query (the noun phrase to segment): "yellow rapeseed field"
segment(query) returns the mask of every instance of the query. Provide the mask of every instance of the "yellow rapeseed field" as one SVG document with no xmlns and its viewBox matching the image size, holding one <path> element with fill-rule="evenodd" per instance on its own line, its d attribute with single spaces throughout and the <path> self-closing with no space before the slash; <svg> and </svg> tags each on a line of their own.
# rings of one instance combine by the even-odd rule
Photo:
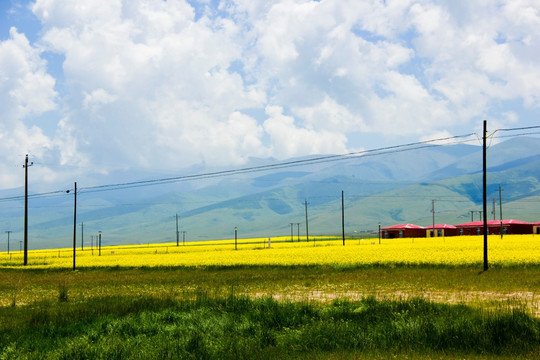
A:
<svg viewBox="0 0 540 360">
<path fill-rule="evenodd" d="M 383 239 L 379 245 L 378 238 L 347 240 L 344 247 L 340 238 L 316 238 L 315 242 L 305 240 L 290 242 L 288 237 L 272 238 L 269 248 L 268 239 L 239 239 L 236 251 L 234 240 L 224 240 L 205 242 L 190 242 L 177 247 L 176 243 L 102 247 L 100 256 L 97 249 L 76 249 L 76 267 L 107 267 L 208 266 L 257 265 L 327 265 L 348 266 L 378 264 L 410 264 L 465 265 L 480 264 L 483 260 L 483 236 L 457 236 L 440 238 L 425 238 Z M 491 235 L 488 240 L 489 262 L 500 266 L 515 265 L 531 265 L 540 263 L 540 236 L 530 235 L 506 235 L 502 240 L 499 236 Z M 29 251 L 27 268 L 70 268 L 73 264 L 73 249 L 56 249 Z M 22 252 L 14 252 L 9 255 L 4 251 L 0 256 L 0 268 L 22 268 Z"/>
</svg>

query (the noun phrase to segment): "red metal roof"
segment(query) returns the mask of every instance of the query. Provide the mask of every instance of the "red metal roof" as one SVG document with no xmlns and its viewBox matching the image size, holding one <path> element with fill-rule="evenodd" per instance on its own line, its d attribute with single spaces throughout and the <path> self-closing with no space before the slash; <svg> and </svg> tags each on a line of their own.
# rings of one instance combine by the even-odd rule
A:
<svg viewBox="0 0 540 360">
<path fill-rule="evenodd" d="M 503 220 L 502 221 L 503 225 L 531 225 L 533 224 L 527 222 L 511 219 L 505 219 Z M 484 223 L 483 221 L 473 221 L 475 222 L 470 222 L 457 225 L 455 226 L 458 227 L 482 227 Z M 487 223 L 488 226 L 500 226 L 501 222 L 500 220 L 488 220 Z"/>
<path fill-rule="evenodd" d="M 382 228 L 382 230 L 389 230 L 408 229 L 424 229 L 424 227 L 412 224 L 397 224 L 399 225 L 395 225 L 387 227 Z"/>
<path fill-rule="evenodd" d="M 437 224 L 434 226 L 436 230 L 437 229 L 457 229 L 456 226 L 451 225 L 447 224 Z M 432 229 L 433 227 L 433 225 L 428 226 L 424 227 L 427 230 Z"/>
</svg>

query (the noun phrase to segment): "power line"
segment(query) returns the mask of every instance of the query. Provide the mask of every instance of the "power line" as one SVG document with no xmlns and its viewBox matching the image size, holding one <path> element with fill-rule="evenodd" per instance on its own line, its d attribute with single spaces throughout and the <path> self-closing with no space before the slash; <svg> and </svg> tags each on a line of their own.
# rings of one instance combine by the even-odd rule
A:
<svg viewBox="0 0 540 360">
<path fill-rule="evenodd" d="M 455 139 L 466 138 L 475 134 L 475 133 L 460 135 L 417 142 L 354 152 L 344 154 L 321 156 L 307 159 L 290 161 L 279 163 L 236 169 L 197 174 L 155 179 L 131 182 L 99 185 L 79 188 L 79 193 L 87 193 L 117 190 L 155 185 L 159 185 L 185 181 L 197 180 L 255 172 L 271 170 L 337 161 L 360 157 L 372 156 L 376 156 L 406 151 L 416 150 L 429 147 L 443 146 L 473 141 L 469 140 L 449 143 L 442 145 L 433 143 Z M 66 190 L 59 190 L 51 192 L 29 195 L 29 198 L 51 197 L 63 195 Z M 24 196 L 11 196 L 13 197 L 0 198 L 0 202 L 20 200 Z"/>
<path fill-rule="evenodd" d="M 196 180 L 249 173 L 307 165 L 344 160 L 354 158 L 368 156 L 376 156 L 386 154 L 419 149 L 429 147 L 442 146 L 435 144 L 429 144 L 431 143 L 469 137 L 474 134 L 461 135 L 418 142 L 375 149 L 348 153 L 344 154 L 323 156 L 307 159 L 290 161 L 274 164 L 265 165 L 236 169 L 219 171 L 207 173 L 181 176 L 132 182 L 101 185 L 81 188 L 81 191 L 90 192 L 106 191 L 120 189 L 171 183 L 185 181 Z M 455 142 L 450 144 L 462 143 L 460 142 Z M 408 149 L 399 149 L 408 147 Z"/>
<path fill-rule="evenodd" d="M 373 156 L 377 156 L 407 151 L 418 150 L 423 148 L 461 144 L 477 140 L 467 138 L 478 134 L 474 133 L 468 133 L 470 134 L 459 135 L 429 140 L 360 151 L 334 155 L 320 156 L 312 158 L 258 166 L 218 171 L 206 173 L 171 177 L 129 182 L 83 187 L 79 189 L 79 193 L 88 193 L 117 190 L 132 188 L 166 184 L 179 182 L 205 179 L 279 169 L 338 161 L 361 157 Z M 40 198 L 60 196 L 66 194 L 64 189 L 55 191 L 28 195 L 28 198 Z M 492 136 L 499 131 L 518 131 L 536 129 L 540 129 L 540 126 L 501 129 L 496 130 L 489 136 Z M 24 196 L 12 196 L 10 197 L 0 198 L 0 202 L 22 200 Z M 521 133 L 513 136 L 522 136 L 537 133 Z M 458 140 L 456 139 L 467 139 L 465 140 L 448 142 L 450 140 Z M 447 142 L 442 144 L 434 144 L 438 142 Z"/>
</svg>

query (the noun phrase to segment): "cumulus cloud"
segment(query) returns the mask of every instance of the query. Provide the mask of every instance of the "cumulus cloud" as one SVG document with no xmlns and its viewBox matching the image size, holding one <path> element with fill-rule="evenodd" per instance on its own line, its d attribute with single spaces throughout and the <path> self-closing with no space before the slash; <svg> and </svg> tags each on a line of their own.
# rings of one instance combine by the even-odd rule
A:
<svg viewBox="0 0 540 360">
<path fill-rule="evenodd" d="M 201 162 L 214 165 L 235 166 L 245 163 L 252 156 L 281 158 L 319 153 L 348 153 L 350 144 L 377 147 L 381 141 L 403 142 L 442 134 L 467 133 L 478 126 L 478 118 L 489 118 L 498 126 L 529 124 L 535 120 L 521 118 L 524 111 L 536 113 L 540 107 L 540 7 L 535 0 L 502 0 L 487 2 L 418 0 L 390 1 L 227 0 L 218 3 L 177 0 L 104 0 L 87 2 L 52 0 L 37 0 L 30 6 L 42 27 L 34 44 L 24 35 L 12 29 L 9 39 L 0 43 L 0 114 L 5 119 L 0 125 L 0 139 L 12 138 L 16 128 L 30 136 L 17 141 L 61 165 L 98 164 L 103 172 L 117 167 L 178 168 Z M 55 54 L 61 74 L 56 80 L 47 70 L 46 54 Z M 53 126 L 39 123 L 43 114 L 53 111 L 56 120 Z"/>
<path fill-rule="evenodd" d="M 309 154 L 334 153 L 343 153 L 347 149 L 346 144 L 347 138 L 341 132 L 337 131 L 324 130 L 316 131 L 310 127 L 301 127 L 296 125 L 293 117 L 289 116 L 283 114 L 283 109 L 278 106 L 269 106 L 265 109 L 268 117 L 263 124 L 264 130 L 270 135 L 272 146 L 272 154 L 280 158 L 285 158 Z"/>
<path fill-rule="evenodd" d="M 6 187 L 14 187 L 20 184 L 20 175 L 15 170 L 16 159 L 22 159 L 27 152 L 40 156 L 53 147 L 52 141 L 43 131 L 35 119 L 45 112 L 55 109 L 57 93 L 54 89 L 55 81 L 46 71 L 46 62 L 40 58 L 40 52 L 31 46 L 25 35 L 20 33 L 13 26 L 10 30 L 10 38 L 0 42 L 0 119 L 0 160 L 1 186 Z"/>
</svg>

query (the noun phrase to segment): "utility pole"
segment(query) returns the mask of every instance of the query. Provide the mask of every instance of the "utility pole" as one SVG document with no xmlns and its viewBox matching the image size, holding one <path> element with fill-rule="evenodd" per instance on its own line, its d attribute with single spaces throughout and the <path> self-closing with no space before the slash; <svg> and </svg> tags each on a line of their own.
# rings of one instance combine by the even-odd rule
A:
<svg viewBox="0 0 540 360">
<path fill-rule="evenodd" d="M 182 231 L 183 237 L 183 246 L 185 246 L 185 237 L 186 231 Z"/>
<path fill-rule="evenodd" d="M 77 199 L 77 182 L 75 182 L 74 185 L 74 206 L 73 227 L 73 270 L 77 269 L 76 268 L 76 228 L 77 224 L 76 219 Z M 69 189 L 67 192 L 69 193 Z"/>
<path fill-rule="evenodd" d="M 492 197 L 493 205 L 492 213 L 493 215 L 493 219 L 495 222 L 496 218 L 495 204 L 496 198 L 494 197 Z"/>
<path fill-rule="evenodd" d="M 488 235 L 487 216 L 485 216 L 487 212 L 487 151 L 486 144 L 487 126 L 487 122 L 488 121 L 484 120 L 483 127 L 483 205 L 484 221 L 483 225 L 484 239 L 484 256 L 483 267 L 484 271 L 488 271 Z"/>
<path fill-rule="evenodd" d="M 91 235 L 91 255 L 93 255 L 94 245 L 94 237 L 95 236 Z"/>
<path fill-rule="evenodd" d="M 82 223 L 80 224 L 81 228 L 81 251 L 85 250 L 84 249 L 84 223 Z"/>
<path fill-rule="evenodd" d="M 178 222 L 178 215 L 176 212 L 176 234 L 177 248 L 179 245 L 179 237 Z"/>
<path fill-rule="evenodd" d="M 300 237 L 299 233 L 300 235 L 299 228 L 301 223 L 296 223 L 297 225 L 297 241 L 300 242 Z"/>
<path fill-rule="evenodd" d="M 291 242 L 293 242 L 293 227 L 294 223 L 290 223 L 291 229 Z"/>
<path fill-rule="evenodd" d="M 435 201 L 436 200 L 432 199 L 432 211 L 431 209 L 432 215 L 432 237 L 436 237 L 435 230 L 435 211 L 434 207 Z"/>
<path fill-rule="evenodd" d="M 28 258 L 27 260 L 28 244 L 28 167 L 33 165 L 34 162 L 28 163 L 28 154 L 26 154 L 25 159 L 25 163 L 23 166 L 25 170 L 25 193 L 24 208 L 25 206 L 24 213 L 24 256 L 23 265 L 27 266 Z"/>
<path fill-rule="evenodd" d="M 98 240 L 99 252 L 99 256 L 101 256 L 101 237 L 102 233 L 100 230 L 98 233 Z"/>
<path fill-rule="evenodd" d="M 342 189 L 342 236 L 343 246 L 345 246 L 345 233 L 344 216 L 344 192 Z"/>
<path fill-rule="evenodd" d="M 9 256 L 10 250 L 10 233 L 12 233 L 12 231 L 4 231 L 8 234 L 7 243 L 7 253 Z"/>
<path fill-rule="evenodd" d="M 234 228 L 235 238 L 235 250 L 237 250 L 237 231 L 238 231 L 237 227 Z"/>
<path fill-rule="evenodd" d="M 309 238 L 308 223 L 308 209 L 307 207 L 308 203 L 306 198 L 305 203 L 305 209 L 306 225 L 306 241 L 309 242 Z"/>
<path fill-rule="evenodd" d="M 501 185 L 499 185 L 499 196 L 500 214 L 500 232 L 501 240 L 503 237 L 503 221 L 502 204 L 502 192 Z"/>
<path fill-rule="evenodd" d="M 378 232 L 379 242 L 379 246 L 381 243 L 381 223 L 379 223 L 378 226 Z"/>
<path fill-rule="evenodd" d="M 473 218 L 474 213 L 478 213 L 479 215 L 479 221 L 482 221 L 482 211 L 472 210 L 471 212 L 470 210 L 471 216 L 471 222 L 475 221 L 474 220 L 474 216 Z"/>
</svg>

